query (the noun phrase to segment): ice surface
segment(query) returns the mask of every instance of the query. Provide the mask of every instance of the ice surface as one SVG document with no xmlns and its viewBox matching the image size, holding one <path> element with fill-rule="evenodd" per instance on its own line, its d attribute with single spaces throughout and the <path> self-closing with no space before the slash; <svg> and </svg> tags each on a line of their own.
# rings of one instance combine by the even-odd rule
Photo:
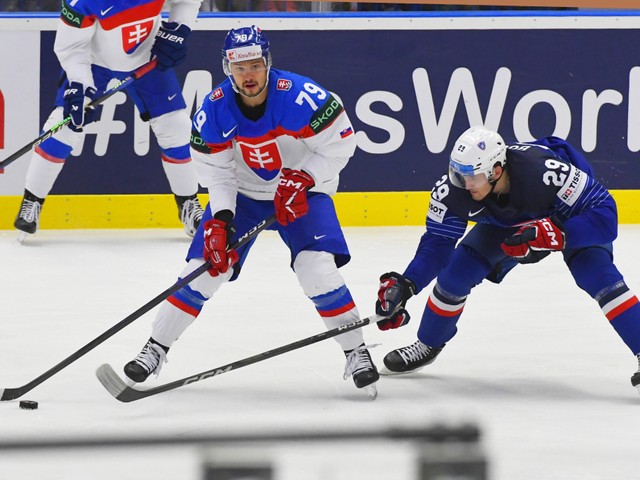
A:
<svg viewBox="0 0 640 480">
<path fill-rule="evenodd" d="M 126 405 L 113 399 L 95 378 L 95 369 L 106 361 L 117 369 L 134 357 L 148 338 L 155 309 L 70 366 L 21 398 L 40 402 L 36 412 L 18 409 L 18 400 L 0 403 L 0 443 L 75 439 L 208 436 L 243 433 L 347 431 L 473 422 L 481 427 L 492 480 L 629 480 L 637 478 L 640 464 L 636 449 L 640 435 L 640 397 L 628 380 L 636 368 L 635 359 L 614 332 L 593 300 L 577 288 L 558 254 L 539 264 L 519 267 L 500 286 L 482 283 L 470 296 L 456 336 L 433 365 L 409 376 L 381 378 L 378 399 L 373 402 L 342 378 L 344 357 L 333 339 L 167 393 Z M 180 230 L 96 230 L 92 231 L 44 231 L 20 246 L 14 232 L 0 231 L 0 388 L 20 386 L 35 378 L 169 287 L 181 270 L 189 242 Z M 193 325 L 173 347 L 160 377 L 151 384 L 168 382 L 319 333 L 326 329 L 289 269 L 288 252 L 274 233 L 264 232 L 255 245 L 238 281 L 224 286 Z M 0 450 L 0 478 L 41 479 L 200 479 L 203 449 L 184 446 L 90 450 Z M 317 445 L 305 452 L 301 445 L 273 446 L 280 461 L 279 480 L 412 479 L 414 451 L 406 445 L 351 442 L 355 449 L 347 452 L 343 443 Z M 418 227 L 351 228 L 344 228 L 354 259 L 341 270 L 363 317 L 373 313 L 379 275 L 390 270 L 402 271 L 412 256 L 423 229 Z M 387 351 L 413 342 L 429 287 L 408 304 L 414 319 L 400 331 L 380 332 L 373 326 L 365 327 L 366 342 L 382 344 L 371 351 L 379 365 Z M 615 244 L 616 262 L 633 291 L 640 291 L 640 226 L 624 225 Z M 300 450 L 293 460 L 284 453 Z M 369 471 L 358 468 L 359 462 L 369 465 Z"/>
</svg>

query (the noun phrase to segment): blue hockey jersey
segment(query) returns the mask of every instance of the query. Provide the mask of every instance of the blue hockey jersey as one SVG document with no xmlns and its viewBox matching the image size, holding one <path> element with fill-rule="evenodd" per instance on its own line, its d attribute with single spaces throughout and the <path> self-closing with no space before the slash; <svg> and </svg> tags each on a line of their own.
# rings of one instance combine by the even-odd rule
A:
<svg viewBox="0 0 640 480">
<path fill-rule="evenodd" d="M 424 288 L 445 266 L 459 239 L 463 236 L 470 221 L 504 227 L 515 226 L 536 219 L 552 216 L 556 216 L 564 225 L 566 237 L 566 248 L 578 248 L 612 242 L 617 237 L 617 212 L 615 202 L 609 193 L 593 176 L 592 169 L 583 156 L 563 140 L 555 137 L 547 137 L 531 143 L 517 143 L 507 147 L 505 167 L 509 175 L 510 193 L 502 196 L 492 193 L 481 201 L 475 201 L 466 190 L 453 185 L 446 174 L 437 182 L 432 191 L 426 222 L 426 232 L 422 237 L 414 258 L 404 273 L 415 282 L 419 289 Z"/>
</svg>

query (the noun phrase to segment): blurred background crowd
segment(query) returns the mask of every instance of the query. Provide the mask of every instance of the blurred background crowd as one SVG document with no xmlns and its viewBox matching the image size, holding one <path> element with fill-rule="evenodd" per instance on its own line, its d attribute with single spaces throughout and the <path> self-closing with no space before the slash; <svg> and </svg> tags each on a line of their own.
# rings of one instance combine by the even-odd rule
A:
<svg viewBox="0 0 640 480">
<path fill-rule="evenodd" d="M 545 10 L 568 9 L 563 7 L 552 8 L 548 7 L 499 7 L 477 6 L 436 5 L 414 4 L 379 3 L 347 2 L 311 2 L 288 0 L 203 0 L 201 11 L 206 12 L 228 11 L 233 12 L 246 12 L 251 11 L 276 12 L 345 11 L 413 11 L 494 10 L 526 10 L 541 9 Z M 15 12 L 54 12 L 60 10 L 60 0 L 0 0 L 0 11 Z"/>
</svg>

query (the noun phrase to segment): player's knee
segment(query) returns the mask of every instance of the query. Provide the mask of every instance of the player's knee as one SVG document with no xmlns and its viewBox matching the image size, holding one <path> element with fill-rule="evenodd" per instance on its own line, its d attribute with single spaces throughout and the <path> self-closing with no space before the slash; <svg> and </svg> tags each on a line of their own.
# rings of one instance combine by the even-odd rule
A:
<svg viewBox="0 0 640 480">
<path fill-rule="evenodd" d="M 603 291 L 605 291 L 624 279 L 613 263 L 611 253 L 603 248 L 597 247 L 593 247 L 580 250 L 567 259 L 567 264 L 576 284 L 593 298 L 596 298 Z"/>
<path fill-rule="evenodd" d="M 191 131 L 191 121 L 185 109 L 170 112 L 155 118 L 150 119 L 150 124 L 159 145 L 163 149 L 169 149 L 179 147 L 185 145 L 185 139 L 189 139 Z"/>
<path fill-rule="evenodd" d="M 344 285 L 344 280 L 337 267 L 335 262 L 334 255 L 328 252 L 318 251 L 305 251 L 300 252 L 296 257 L 293 264 L 293 268 L 298 278 L 300 284 L 306 296 L 311 298 L 328 293 L 337 289 Z"/>
<path fill-rule="evenodd" d="M 492 267 L 484 257 L 472 249 L 466 246 L 461 246 L 455 250 L 448 265 L 439 275 L 437 279 L 438 283 L 442 290 L 447 292 L 456 297 L 463 297 L 469 294 L 472 288 L 479 284 L 491 271 Z"/>
<path fill-rule="evenodd" d="M 80 145 L 85 135 L 85 132 L 76 132 L 68 128 L 62 128 L 56 133 L 55 137 L 51 137 L 40 145 L 42 148 L 49 146 L 56 142 L 63 145 L 68 150 L 68 154 L 59 158 L 66 158 L 70 153 L 74 149 Z M 63 120 L 63 107 L 56 107 L 52 112 L 46 121 L 43 127 L 43 131 L 48 131 Z"/>
<path fill-rule="evenodd" d="M 189 283 L 189 289 L 195 292 L 203 297 L 205 301 L 211 298 L 223 283 L 227 282 L 233 273 L 233 269 L 229 269 L 226 273 L 213 277 L 206 273 L 200 275 Z M 204 260 L 199 258 L 197 259 L 191 259 L 185 268 L 180 274 L 180 278 L 184 278 L 189 274 L 204 264 Z"/>
</svg>

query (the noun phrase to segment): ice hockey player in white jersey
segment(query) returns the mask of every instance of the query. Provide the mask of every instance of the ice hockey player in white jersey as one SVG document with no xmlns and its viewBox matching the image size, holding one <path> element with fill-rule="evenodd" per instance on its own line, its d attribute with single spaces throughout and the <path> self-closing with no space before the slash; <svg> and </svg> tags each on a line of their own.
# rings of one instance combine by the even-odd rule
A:
<svg viewBox="0 0 640 480">
<path fill-rule="evenodd" d="M 185 59 L 188 39 L 202 0 L 129 0 L 125 2 L 115 2 L 111 0 L 63 0 L 57 30 L 54 49 L 64 73 L 55 100 L 55 108 L 44 125 L 45 131 L 71 115 L 71 122 L 53 137 L 43 142 L 34 149 L 26 177 L 24 197 L 14 225 L 25 236 L 36 233 L 43 204 L 72 150 L 83 141 L 85 125 L 99 120 L 101 107 L 85 111 L 86 104 L 100 96 L 112 79 L 122 79 L 154 58 L 158 61 L 156 68 L 124 89 L 139 109 L 142 119 L 148 121 L 161 149 L 161 162 L 178 206 L 180 218 L 188 235 L 193 236 L 200 222 L 203 211 L 196 196 L 198 185 L 189 147 L 191 122 L 177 77 L 173 68 Z M 160 14 L 165 4 L 171 5 L 168 21 L 162 21 Z"/>
<path fill-rule="evenodd" d="M 329 330 L 359 320 L 359 313 L 339 269 L 351 259 L 331 196 L 336 192 L 339 174 L 353 154 L 356 144 L 353 127 L 341 103 L 331 93 L 311 79 L 291 72 L 271 68 L 271 55 L 269 41 L 261 30 L 253 26 L 228 31 L 223 48 L 223 67 L 228 78 L 213 90 L 194 115 L 191 146 L 200 184 L 208 189 L 210 197 L 201 225 L 191 244 L 182 278 L 208 261 L 211 265 L 210 274 L 201 276 L 163 302 L 152 328 L 152 336 L 139 355 L 125 366 L 125 375 L 135 382 L 145 381 L 150 374 L 158 372 L 170 347 L 199 314 L 204 305 L 224 282 L 237 279 L 253 241 L 235 250 L 227 251 L 232 241 L 275 213 L 277 221 L 269 228 L 277 231 L 291 253 L 291 265 L 305 294 L 311 300 Z M 375 384 L 379 378 L 360 329 L 335 337 L 347 358 L 344 378 L 352 377 L 356 387 L 365 389 L 373 399 L 377 394 Z"/>
</svg>

